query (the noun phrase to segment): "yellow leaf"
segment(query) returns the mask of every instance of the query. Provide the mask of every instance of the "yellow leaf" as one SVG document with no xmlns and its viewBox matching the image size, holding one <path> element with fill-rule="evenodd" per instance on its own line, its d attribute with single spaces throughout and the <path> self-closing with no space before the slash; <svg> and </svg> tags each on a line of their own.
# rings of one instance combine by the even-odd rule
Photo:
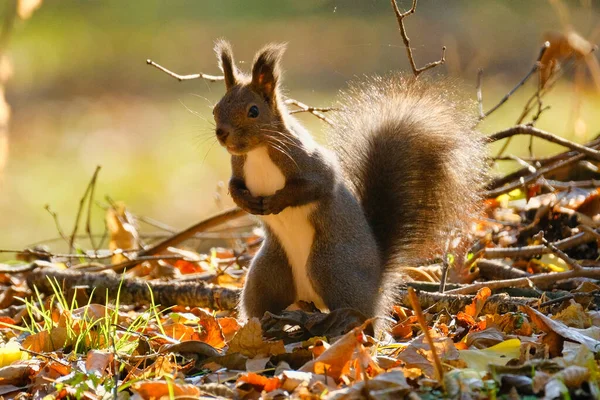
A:
<svg viewBox="0 0 600 400">
<path fill-rule="evenodd" d="M 10 341 L 4 345 L 0 346 L 0 367 L 4 367 L 9 365 L 16 361 L 23 359 L 28 357 L 28 353 L 22 351 L 18 343 L 14 341 Z"/>
<path fill-rule="evenodd" d="M 505 365 L 512 359 L 520 357 L 520 349 L 521 343 L 519 339 L 509 339 L 488 348 L 479 350 L 459 350 L 460 359 L 464 361 L 468 366 L 470 368 L 479 371 L 484 375 L 486 373 L 490 364 L 497 365 Z"/>
</svg>

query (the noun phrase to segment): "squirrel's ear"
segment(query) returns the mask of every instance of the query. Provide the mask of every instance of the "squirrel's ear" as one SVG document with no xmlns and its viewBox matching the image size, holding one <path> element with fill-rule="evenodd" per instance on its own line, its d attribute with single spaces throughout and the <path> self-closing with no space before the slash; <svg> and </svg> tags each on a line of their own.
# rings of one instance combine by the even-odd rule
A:
<svg viewBox="0 0 600 400">
<path fill-rule="evenodd" d="M 219 62 L 219 66 L 223 72 L 224 76 L 225 84 L 228 91 L 232 87 L 238 83 L 237 74 L 237 69 L 234 63 L 233 52 L 230 43 L 225 40 L 221 39 L 217 41 L 214 49 L 217 55 Z"/>
<path fill-rule="evenodd" d="M 265 47 L 256 54 L 253 64 L 252 73 L 252 88 L 262 95 L 268 103 L 272 103 L 276 96 L 277 89 L 280 76 L 280 68 L 279 64 L 286 47 L 285 44 L 270 44 Z"/>
</svg>

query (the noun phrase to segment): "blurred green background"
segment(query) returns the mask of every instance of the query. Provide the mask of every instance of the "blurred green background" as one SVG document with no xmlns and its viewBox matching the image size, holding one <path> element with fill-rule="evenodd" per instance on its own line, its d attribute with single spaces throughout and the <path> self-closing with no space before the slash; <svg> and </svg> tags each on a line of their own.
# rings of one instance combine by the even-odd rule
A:
<svg viewBox="0 0 600 400">
<path fill-rule="evenodd" d="M 289 43 L 284 60 L 286 94 L 316 107 L 333 104 L 338 90 L 354 77 L 393 70 L 408 70 L 407 59 L 389 0 L 234 0 L 212 1 L 190 0 L 46 0 L 30 19 L 16 22 L 8 49 L 15 73 L 6 84 L 6 98 L 12 109 L 9 159 L 0 179 L 0 248 L 21 248 L 34 242 L 58 236 L 52 219 L 43 207 L 48 203 L 57 214 L 64 229 L 70 233 L 80 198 L 97 164 L 102 166 L 96 192 L 98 201 L 104 204 L 104 194 L 125 202 L 134 213 L 154 218 L 181 229 L 203 217 L 231 204 L 225 191 L 216 196 L 218 182 L 228 180 L 228 154 L 213 141 L 211 107 L 224 92 L 223 84 L 198 80 L 181 83 L 146 65 L 145 60 L 149 58 L 179 73 L 219 73 L 212 49 L 215 39 L 225 37 L 231 41 L 240 67 L 247 69 L 255 51 L 269 40 Z M 477 69 L 484 68 L 483 96 L 486 110 L 498 101 L 533 65 L 546 31 L 566 29 L 551 2 L 544 0 L 513 1 L 501 0 L 421 0 L 416 14 L 405 20 L 418 66 L 439 58 L 442 44 L 448 47 L 446 64 L 427 74 L 445 74 L 459 78 L 461 89 L 474 99 Z M 570 72 L 544 103 L 553 108 L 542 115 L 538 126 L 577 141 L 583 141 L 600 131 L 600 98 L 587 71 L 576 91 Z M 600 1 L 564 1 L 570 13 L 566 18 L 583 37 L 590 37 L 600 22 Z M 535 78 L 480 128 L 487 134 L 514 124 L 526 98 L 535 90 Z M 325 124 L 308 114 L 299 117 L 322 140 Z M 98 206 L 94 211 L 94 231 L 102 234 L 104 212 Z M 514 154 L 528 154 L 524 140 L 516 141 L 509 151 Z M 560 149 L 535 141 L 536 156 Z M 400 8 L 410 8 L 410 0 L 400 0 Z M 4 11 L 10 0 L 1 0 L 0 13 Z"/>
</svg>

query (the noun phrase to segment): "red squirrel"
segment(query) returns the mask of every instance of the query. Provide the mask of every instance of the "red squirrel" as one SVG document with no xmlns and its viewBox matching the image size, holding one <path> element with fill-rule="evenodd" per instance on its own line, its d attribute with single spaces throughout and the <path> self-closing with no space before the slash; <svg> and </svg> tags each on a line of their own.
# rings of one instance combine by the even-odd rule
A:
<svg viewBox="0 0 600 400">
<path fill-rule="evenodd" d="M 264 242 L 251 263 L 242 293 L 241 312 L 244 317 L 262 317 L 265 312 L 278 313 L 297 301 L 311 302 L 323 311 L 347 307 L 359 310 L 368 317 L 384 313 L 393 295 L 390 288 L 398 281 L 398 267 L 438 251 L 452 229 L 463 225 L 476 207 L 483 176 L 485 154 L 483 141 L 473 129 L 476 117 L 465 103 L 456 99 L 447 83 L 405 77 L 399 74 L 372 77 L 353 84 L 340 94 L 340 105 L 329 133 L 329 150 L 317 143 L 306 130 L 287 110 L 280 88 L 283 45 L 270 43 L 256 54 L 249 77 L 236 68 L 231 47 L 226 41 L 219 41 L 215 48 L 225 80 L 226 93 L 213 110 L 218 141 L 231 155 L 232 174 L 229 184 L 229 191 L 235 203 L 244 210 L 261 218 L 265 233 Z"/>
</svg>

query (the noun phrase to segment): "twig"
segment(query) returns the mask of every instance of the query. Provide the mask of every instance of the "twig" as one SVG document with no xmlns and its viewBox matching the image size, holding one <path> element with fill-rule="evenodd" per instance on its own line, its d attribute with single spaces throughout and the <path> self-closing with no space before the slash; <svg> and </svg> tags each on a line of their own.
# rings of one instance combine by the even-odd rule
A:
<svg viewBox="0 0 600 400">
<path fill-rule="evenodd" d="M 544 308 L 558 303 L 561 303 L 567 300 L 573 299 L 579 297 L 592 297 L 598 295 L 600 292 L 600 290 L 595 290 L 588 292 L 584 292 L 570 293 L 564 296 L 559 297 L 542 303 L 538 306 L 538 309 Z"/>
<path fill-rule="evenodd" d="M 90 194 L 88 200 L 88 206 L 86 224 L 86 232 L 95 253 L 99 248 L 95 243 L 91 229 L 91 215 L 92 207 L 94 200 L 95 189 L 97 180 L 97 176 L 99 171 L 101 167 L 97 166 L 91 182 L 90 183 Z"/>
<path fill-rule="evenodd" d="M 498 289 L 522 287 L 528 286 L 532 284 L 538 285 L 543 284 L 549 284 L 564 280 L 575 278 L 583 278 L 600 279 L 600 267 L 583 267 L 579 270 L 571 270 L 564 272 L 540 274 L 522 278 L 482 282 L 466 286 L 459 289 L 448 290 L 445 294 L 470 294 L 475 293 L 483 287 L 487 287 L 492 290 Z"/>
<path fill-rule="evenodd" d="M 60 237 L 68 244 L 69 244 L 69 240 L 64 233 L 64 232 L 61 227 L 58 218 L 57 213 L 51 210 L 49 205 L 45 205 L 45 209 L 52 217 L 54 221 L 57 231 L 58 232 Z"/>
<path fill-rule="evenodd" d="M 570 266 L 572 270 L 579 270 L 583 268 L 577 261 L 570 257 L 552 243 L 548 242 L 543 236 L 543 231 L 540 231 L 534 238 L 539 235 L 543 244 L 550 249 L 552 253 L 562 260 L 568 265 Z"/>
<path fill-rule="evenodd" d="M 175 73 L 147 58 L 146 63 L 158 69 L 176 79 L 180 81 L 192 80 L 197 79 L 204 79 L 213 82 L 224 80 L 224 76 L 218 76 L 201 73 L 185 75 L 180 75 Z"/>
<path fill-rule="evenodd" d="M 407 53 L 408 58 L 414 75 L 417 78 L 421 73 L 438 65 L 445 63 L 446 46 L 442 47 L 442 55 L 440 60 L 433 62 L 431 62 L 420 68 L 416 66 L 410 45 L 410 39 L 408 38 L 404 24 L 404 18 L 416 12 L 417 0 L 413 0 L 411 8 L 407 11 L 403 13 L 399 10 L 396 0 L 391 0 L 391 4 L 396 16 L 399 28 Z"/>
<path fill-rule="evenodd" d="M 331 107 L 327 108 L 322 108 L 312 107 L 305 104 L 294 99 L 286 99 L 285 104 L 288 105 L 292 105 L 296 106 L 300 108 L 299 110 L 295 110 L 289 111 L 290 115 L 302 112 L 307 112 L 312 114 L 323 121 L 332 126 L 333 126 L 333 122 L 322 113 L 330 111 L 335 111 L 336 109 Z"/>
<path fill-rule="evenodd" d="M 526 246 L 510 248 L 485 248 L 482 256 L 487 259 L 510 258 L 523 257 L 523 258 L 539 256 L 545 254 L 552 253 L 552 249 L 544 245 L 529 245 L 531 246 Z M 576 234 L 568 238 L 553 242 L 552 245 L 561 250 L 566 250 L 592 241 L 597 238 L 595 235 L 585 231 Z"/>
<path fill-rule="evenodd" d="M 226 210 L 194 225 L 181 232 L 171 236 L 164 240 L 154 245 L 139 252 L 136 257 L 134 257 L 130 260 L 124 261 L 120 263 L 111 265 L 108 267 L 114 270 L 124 269 L 137 264 L 140 257 L 155 255 L 178 243 L 180 243 L 195 236 L 199 232 L 210 229 L 229 221 L 240 217 L 248 215 L 246 212 L 236 207 Z"/>
<path fill-rule="evenodd" d="M 538 71 L 541 65 L 540 63 L 543 56 L 547 50 L 550 46 L 550 42 L 546 41 L 541 48 L 537 59 L 533 66 L 523 79 L 512 89 L 494 106 L 489 110 L 482 115 L 484 116 L 480 116 L 480 120 L 485 118 L 494 112 L 499 108 L 521 87 L 525 84 L 534 73 Z"/>
<path fill-rule="evenodd" d="M 529 135 L 544 139 L 545 140 L 580 152 L 595 160 L 600 161 L 600 151 L 584 146 L 542 130 L 529 125 L 525 125 L 521 124 L 488 136 L 488 142 L 494 142 L 509 137 L 520 135 Z"/>
<path fill-rule="evenodd" d="M 488 190 L 483 192 L 484 197 L 494 197 L 524 186 L 537 179 L 543 175 L 581 160 L 585 158 L 585 154 L 580 153 L 569 158 L 546 166 L 538 169 L 535 173 L 523 177 L 519 177 L 514 181 L 503 186 Z"/>
<path fill-rule="evenodd" d="M 484 118 L 485 118 L 485 114 L 483 110 L 483 102 L 482 89 L 482 85 L 483 69 L 480 68 L 478 71 L 477 78 L 477 96 L 478 104 L 479 118 L 480 120 Z"/>
<path fill-rule="evenodd" d="M 522 158 L 523 160 L 543 166 L 546 166 L 557 161 L 562 161 L 566 159 L 581 154 L 575 151 L 566 151 L 566 152 L 543 158 Z M 501 178 L 494 179 L 487 187 L 489 190 L 494 189 L 511 182 L 530 173 L 529 168 L 524 168 L 504 176 Z M 585 144 L 586 147 L 597 149 L 600 144 L 600 139 L 596 139 Z M 494 160 L 515 160 L 511 157 L 495 157 Z"/>
<path fill-rule="evenodd" d="M 85 201 L 94 186 L 99 172 L 101 168 L 100 166 L 97 166 L 91 179 L 81 199 L 76 217 L 74 226 L 69 242 L 69 253 L 73 252 L 75 239 L 79 226 L 79 221 L 84 207 Z"/>
<path fill-rule="evenodd" d="M 408 287 L 408 291 L 409 299 L 418 322 L 424 335 L 426 340 L 429 345 L 434 362 L 434 366 L 436 374 L 437 381 L 444 387 L 444 371 L 432 337 L 429 330 L 415 290 L 413 287 Z"/>
<path fill-rule="evenodd" d="M 204 79 L 213 82 L 224 80 L 224 76 L 217 76 L 200 73 L 187 75 L 180 75 L 160 65 L 149 59 L 145 62 L 174 78 L 180 81 L 199 79 Z M 332 126 L 333 125 L 332 121 L 321 113 L 323 112 L 334 111 L 336 108 L 328 107 L 313 107 L 305 104 L 294 99 L 287 99 L 286 104 L 291 104 L 300 108 L 300 110 L 295 110 L 288 112 L 291 114 L 302 112 L 308 112 Z"/>
</svg>

